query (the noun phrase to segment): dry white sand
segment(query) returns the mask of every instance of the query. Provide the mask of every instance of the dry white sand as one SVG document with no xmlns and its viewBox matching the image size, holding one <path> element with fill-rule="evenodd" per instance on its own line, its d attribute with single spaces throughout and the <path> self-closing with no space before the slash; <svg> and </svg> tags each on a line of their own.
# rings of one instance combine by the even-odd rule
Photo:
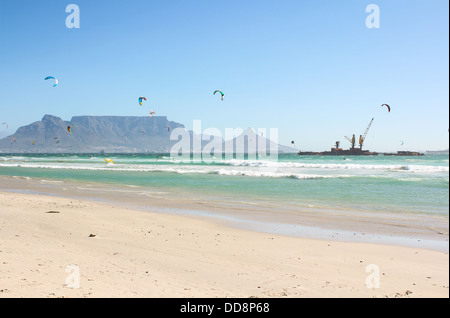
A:
<svg viewBox="0 0 450 318">
<path fill-rule="evenodd" d="M 362 243 L 313 240 L 241 230 L 197 218 L 138 211 L 107 204 L 56 197 L 0 192 L 0 297 L 153 297 L 200 298 L 260 297 L 264 298 L 299 297 L 449 297 L 449 258 L 447 253 L 423 249 Z M 367 288 L 367 282 L 371 284 L 379 288 Z"/>
</svg>

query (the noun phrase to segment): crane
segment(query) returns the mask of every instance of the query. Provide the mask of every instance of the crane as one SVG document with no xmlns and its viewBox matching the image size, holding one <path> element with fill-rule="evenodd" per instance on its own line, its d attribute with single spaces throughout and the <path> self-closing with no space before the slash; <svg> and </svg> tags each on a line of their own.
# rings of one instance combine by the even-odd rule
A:
<svg viewBox="0 0 450 318">
<path fill-rule="evenodd" d="M 364 131 L 364 135 L 361 136 L 359 142 L 361 150 L 362 149 L 364 142 L 371 127 L 373 123 L 374 119 L 373 117 L 369 124 L 365 132 Z"/>
<path fill-rule="evenodd" d="M 360 135 L 359 142 L 360 149 L 362 150 L 363 145 L 369 131 L 373 123 L 374 119 L 373 117 L 363 135 Z M 345 137 L 352 145 L 352 149 L 355 149 L 356 139 L 354 134 L 352 138 L 350 138 L 346 136 Z"/>
<path fill-rule="evenodd" d="M 343 136 L 352 144 L 352 148 L 354 148 L 356 142 L 355 137 L 355 136 L 354 134 L 352 138 L 350 138 L 346 136 Z"/>
</svg>

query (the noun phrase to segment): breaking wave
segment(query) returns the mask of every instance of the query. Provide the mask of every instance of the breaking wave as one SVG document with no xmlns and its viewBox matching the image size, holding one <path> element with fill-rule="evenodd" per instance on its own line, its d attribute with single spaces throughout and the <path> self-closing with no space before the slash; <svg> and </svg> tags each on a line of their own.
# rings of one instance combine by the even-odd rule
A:
<svg viewBox="0 0 450 318">
<path fill-rule="evenodd" d="M 321 163 L 307 163 L 285 162 L 259 161 L 235 161 L 229 161 L 228 165 L 238 167 L 256 167 L 260 168 L 264 167 L 271 168 L 295 168 L 316 169 L 339 170 L 365 170 L 406 171 L 427 173 L 438 172 L 449 172 L 449 167 L 447 166 L 412 165 L 399 165 L 367 164 L 343 164 Z"/>
</svg>

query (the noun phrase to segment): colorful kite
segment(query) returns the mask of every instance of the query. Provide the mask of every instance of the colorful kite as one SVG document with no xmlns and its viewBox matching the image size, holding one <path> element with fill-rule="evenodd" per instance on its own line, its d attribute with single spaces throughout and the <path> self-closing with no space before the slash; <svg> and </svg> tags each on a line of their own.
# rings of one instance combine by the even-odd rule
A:
<svg viewBox="0 0 450 318">
<path fill-rule="evenodd" d="M 108 164 L 115 164 L 115 162 L 111 159 L 106 159 L 105 157 L 104 161 Z"/>
<path fill-rule="evenodd" d="M 143 100 L 147 101 L 148 100 L 144 97 L 140 97 L 139 99 L 139 103 L 142 107 L 143 103 Z"/>
<path fill-rule="evenodd" d="M 214 93 L 215 96 L 218 92 L 219 93 L 221 94 L 221 99 L 223 102 L 224 98 L 224 93 L 222 91 L 218 90 L 217 89 Z"/>
<path fill-rule="evenodd" d="M 53 87 L 55 87 L 59 84 L 58 80 L 54 77 L 53 76 L 49 76 L 47 77 L 43 80 L 48 80 L 52 79 L 54 80 L 54 84 Z"/>
</svg>

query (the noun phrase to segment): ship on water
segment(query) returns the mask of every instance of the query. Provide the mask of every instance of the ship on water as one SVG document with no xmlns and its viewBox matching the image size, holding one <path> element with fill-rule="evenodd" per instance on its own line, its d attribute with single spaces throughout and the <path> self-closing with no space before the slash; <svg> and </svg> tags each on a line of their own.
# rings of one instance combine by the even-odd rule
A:
<svg viewBox="0 0 450 318">
<path fill-rule="evenodd" d="M 399 151 L 396 153 L 380 153 L 374 152 L 367 150 L 363 150 L 364 142 L 371 127 L 375 118 L 372 118 L 364 134 L 359 136 L 359 147 L 356 147 L 356 137 L 354 134 L 352 138 L 345 136 L 345 137 L 352 145 L 350 149 L 345 150 L 342 148 L 340 148 L 340 141 L 336 141 L 335 147 L 329 151 L 319 152 L 304 152 L 300 151 L 297 155 L 306 156 L 375 156 L 379 155 L 392 156 L 424 156 L 424 154 L 419 152 L 403 151 Z"/>
<path fill-rule="evenodd" d="M 344 156 L 369 156 L 378 155 L 378 153 L 367 150 L 363 150 L 364 142 L 371 127 L 373 123 L 374 119 L 373 117 L 363 135 L 360 135 L 359 140 L 359 148 L 355 147 L 356 143 L 356 137 L 354 134 L 352 138 L 345 136 L 345 137 L 352 145 L 351 149 L 345 150 L 340 147 L 340 141 L 336 141 L 335 147 L 330 149 L 332 151 L 316 152 L 304 152 L 300 151 L 297 155 L 318 155 L 323 156 L 321 155 Z"/>
<path fill-rule="evenodd" d="M 362 147 L 358 148 L 352 146 L 352 148 L 345 150 L 339 147 L 341 142 L 337 141 L 336 146 L 329 151 L 319 152 L 304 152 L 300 151 L 297 155 L 310 156 L 316 155 L 323 156 L 329 155 L 334 156 L 370 156 L 379 155 L 379 153 L 370 151 L 368 150 L 362 150 Z"/>
<path fill-rule="evenodd" d="M 374 152 L 367 150 L 362 150 L 362 148 L 357 148 L 353 147 L 349 149 L 345 150 L 339 147 L 340 141 L 336 141 L 336 146 L 329 151 L 319 152 L 304 152 L 300 151 L 297 155 L 306 156 L 375 156 L 379 155 L 390 156 L 425 156 L 424 153 L 409 151 L 399 151 L 396 153 L 382 153 Z"/>
</svg>

